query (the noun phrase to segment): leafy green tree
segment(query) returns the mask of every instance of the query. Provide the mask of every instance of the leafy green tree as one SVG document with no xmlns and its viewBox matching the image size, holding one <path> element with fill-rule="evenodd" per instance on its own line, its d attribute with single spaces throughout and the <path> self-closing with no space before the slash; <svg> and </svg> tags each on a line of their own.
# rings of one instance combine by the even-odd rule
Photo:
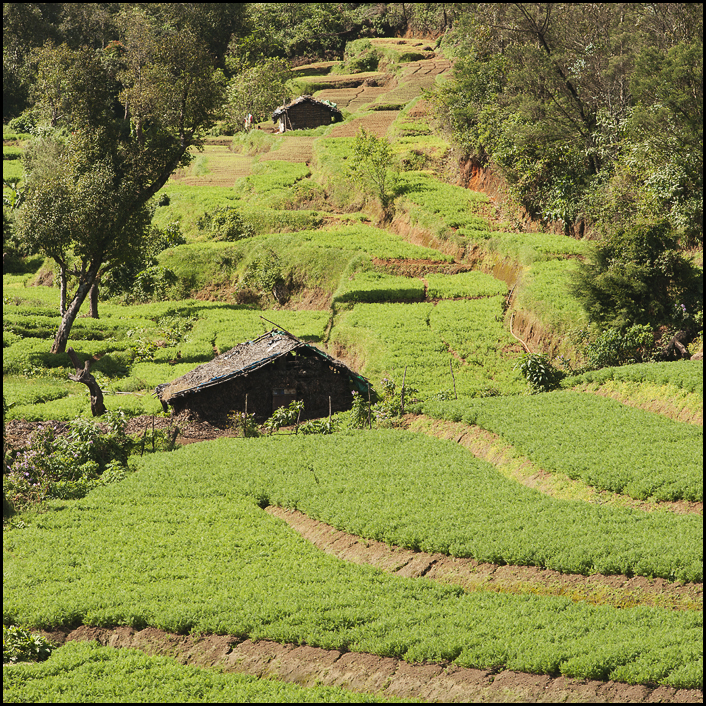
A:
<svg viewBox="0 0 706 706">
<path fill-rule="evenodd" d="M 463 6 L 444 45 L 458 54 L 453 78 L 435 90 L 433 98 L 439 107 L 439 115 L 465 153 L 483 164 L 492 163 L 505 179 L 513 196 L 536 218 L 563 221 L 568 235 L 582 218 L 610 229 L 617 213 L 622 226 L 639 217 L 654 220 L 669 218 L 673 226 L 695 239 L 694 230 L 703 232 L 699 207 L 702 191 L 702 53 L 703 5 L 678 4 L 651 5 L 606 3 L 482 3 Z"/>
<path fill-rule="evenodd" d="M 600 325 L 621 329 L 634 324 L 658 326 L 673 323 L 675 316 L 685 310 L 693 313 L 703 308 L 702 297 L 703 288 L 699 271 L 677 248 L 677 239 L 667 221 L 656 223 L 639 223 L 628 229 L 617 231 L 595 247 L 588 261 L 580 266 L 572 284 L 573 292 L 582 303 L 592 321 Z"/>
<path fill-rule="evenodd" d="M 77 274 L 77 287 L 67 306 L 51 350 L 56 353 L 65 351 L 71 328 L 82 304 L 101 273 L 128 261 L 139 253 L 149 233 L 150 199 L 163 187 L 172 172 L 191 161 L 190 147 L 201 145 L 201 131 L 212 124 L 213 115 L 221 101 L 221 83 L 206 49 L 188 26 L 175 30 L 158 26 L 136 8 L 121 18 L 124 39 L 120 54 L 79 50 L 72 54 L 69 89 L 72 96 L 68 111 L 58 115 L 54 125 L 71 131 L 65 138 L 53 137 L 54 179 L 48 179 L 52 170 L 41 168 L 39 159 L 28 163 L 27 196 L 18 216 L 18 233 L 38 251 L 48 254 L 60 263 L 72 254 Z M 39 68 L 62 60 L 67 51 L 48 48 L 38 55 Z M 47 123 L 52 121 L 53 111 L 40 103 Z"/>
<path fill-rule="evenodd" d="M 350 172 L 353 180 L 378 199 L 385 215 L 389 215 L 389 209 L 394 197 L 394 188 L 397 182 L 397 173 L 392 166 L 394 162 L 394 156 L 391 144 L 387 138 L 379 137 L 361 127 L 355 139 L 352 155 L 350 161 Z"/>
<path fill-rule="evenodd" d="M 230 80 L 226 92 L 227 96 L 225 110 L 229 120 L 237 129 L 243 130 L 245 117 L 251 113 L 254 122 L 260 122 L 269 119 L 273 111 L 288 100 L 292 95 L 287 85 L 292 76 L 291 68 L 287 59 L 277 58 L 263 58 L 251 67 L 241 61 L 230 61 L 229 66 L 235 75 Z"/>
</svg>

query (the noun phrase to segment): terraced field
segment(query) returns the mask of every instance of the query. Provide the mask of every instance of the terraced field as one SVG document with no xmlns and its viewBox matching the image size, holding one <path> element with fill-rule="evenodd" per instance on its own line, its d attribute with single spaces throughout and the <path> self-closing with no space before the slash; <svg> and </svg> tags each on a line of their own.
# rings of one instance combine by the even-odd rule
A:
<svg viewBox="0 0 706 706">
<path fill-rule="evenodd" d="M 208 700 L 374 700 L 481 701 L 700 702 L 702 695 L 702 433 L 703 363 L 633 365 L 567 381 L 569 389 L 532 396 L 514 366 L 523 348 L 509 331 L 513 311 L 545 332 L 575 315 L 560 282 L 573 258 L 582 258 L 588 244 L 560 236 L 499 231 L 489 197 L 441 181 L 434 165 L 401 172 L 396 221 L 374 224 L 375 208 L 342 206 L 328 186 L 335 177 L 347 192 L 343 159 L 359 126 L 390 137 L 399 155 L 415 146 L 432 156 L 429 107 L 420 97 L 452 64 L 409 39 L 385 47 L 422 52 L 430 57 L 406 63 L 382 86 L 371 85 L 379 75 L 335 76 L 322 63 L 300 79 L 328 85 L 317 92 L 351 113 L 346 121 L 315 135 L 268 135 L 248 154 L 228 138 L 210 138 L 202 155 L 164 189 L 171 203 L 157 209 L 156 222 L 179 221 L 188 242 L 159 256 L 191 287 L 186 298 L 142 304 L 102 302 L 100 320 L 78 319 L 70 343 L 83 355 L 99 358 L 93 367 L 111 409 L 124 408 L 145 431 L 150 423 L 168 428 L 152 389 L 271 327 L 262 316 L 347 362 L 382 390 L 381 379 L 406 380 L 408 413 L 395 429 L 381 413 L 368 429 L 344 429 L 326 437 L 284 433 L 268 438 L 235 438 L 231 430 L 208 429 L 208 441 L 194 444 L 183 427 L 178 450 L 134 458 L 134 472 L 79 499 L 48 500 L 42 512 L 23 513 L 4 528 L 3 623 L 26 625 L 63 644 L 46 663 L 5 667 L 5 694 L 17 700 L 82 699 L 80 674 L 92 674 L 92 700 L 112 700 L 111 675 L 118 674 L 129 698 L 139 700 L 145 673 L 164 675 L 141 698 L 164 701 L 163 683 L 188 699 L 195 688 Z M 69 358 L 46 353 L 58 319 L 56 286 L 35 286 L 34 275 L 4 275 L 3 376 L 9 435 L 15 448 L 27 442 L 29 422 L 68 420 L 88 410 L 87 392 L 68 380 Z M 224 204 L 237 204 L 258 226 L 258 235 L 234 243 L 210 242 L 196 224 L 205 211 Z M 238 300 L 249 267 L 264 260 L 281 263 L 292 289 L 288 304 Z"/>
</svg>

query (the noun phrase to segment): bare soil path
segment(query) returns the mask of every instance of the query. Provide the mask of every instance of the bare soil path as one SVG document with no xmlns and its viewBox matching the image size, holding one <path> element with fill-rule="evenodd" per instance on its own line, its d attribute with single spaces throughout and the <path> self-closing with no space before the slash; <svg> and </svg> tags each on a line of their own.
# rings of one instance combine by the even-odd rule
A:
<svg viewBox="0 0 706 706">
<path fill-rule="evenodd" d="M 182 663 L 203 667 L 217 667 L 224 670 L 297 683 L 304 686 L 321 685 L 334 686 L 384 697 L 414 698 L 437 703 L 476 702 L 505 703 L 509 702 L 658 703 L 701 703 L 704 695 L 699 690 L 677 690 L 670 687 L 634 685 L 528 674 L 506 670 L 500 672 L 463 668 L 448 664 L 412 664 L 397 659 L 361 653 L 326 650 L 305 645 L 282 644 L 266 641 L 253 642 L 226 635 L 197 637 L 171 634 L 151 627 L 138 632 L 131 627 L 103 628 L 82 626 L 70 632 L 60 631 L 43 634 L 59 643 L 72 640 L 96 640 L 102 645 L 118 648 L 137 648 L 149 654 L 170 656 Z"/>
<path fill-rule="evenodd" d="M 410 578 L 423 577 L 444 583 L 451 583 L 462 586 L 466 591 L 488 591 L 570 596 L 574 601 L 584 601 L 595 604 L 606 604 L 621 608 L 646 605 L 677 609 L 702 609 L 703 584 L 671 583 L 662 579 L 632 578 L 622 575 L 596 575 L 590 576 L 563 574 L 556 571 L 527 566 L 504 566 L 451 557 L 438 553 L 418 552 L 355 536 L 313 519 L 298 511 L 269 505 L 265 510 L 270 514 L 283 520 L 303 537 L 320 549 L 341 559 L 360 564 L 370 564 L 387 572 Z"/>
</svg>

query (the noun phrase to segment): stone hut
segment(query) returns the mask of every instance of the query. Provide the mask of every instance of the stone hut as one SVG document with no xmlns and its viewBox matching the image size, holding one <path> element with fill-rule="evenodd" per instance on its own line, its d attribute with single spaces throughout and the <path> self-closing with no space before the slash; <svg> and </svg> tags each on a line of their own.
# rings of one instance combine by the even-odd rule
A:
<svg viewBox="0 0 706 706">
<path fill-rule="evenodd" d="M 328 101 L 320 101 L 309 95 L 304 95 L 276 109 L 272 115 L 273 122 L 278 123 L 280 132 L 299 129 L 314 128 L 343 120 L 342 114 L 335 104 Z"/>
<path fill-rule="evenodd" d="M 247 412 L 261 422 L 270 417 L 274 410 L 296 400 L 304 401 L 303 419 L 323 417 L 329 414 L 329 398 L 332 412 L 344 411 L 351 408 L 353 390 L 368 395 L 368 381 L 310 343 L 305 342 L 284 331 L 274 329 L 254 340 L 242 343 L 170 383 L 161 384 L 154 390 L 166 412 L 170 406 L 176 415 L 188 409 L 196 418 L 218 425 L 225 425 L 229 412 L 244 412 L 247 398 Z"/>
</svg>

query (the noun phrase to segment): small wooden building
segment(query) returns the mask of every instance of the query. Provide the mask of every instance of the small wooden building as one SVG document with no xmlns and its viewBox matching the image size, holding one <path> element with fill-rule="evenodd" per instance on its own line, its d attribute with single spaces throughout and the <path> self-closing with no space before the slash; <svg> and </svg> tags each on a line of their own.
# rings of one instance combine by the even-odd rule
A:
<svg viewBox="0 0 706 706">
<path fill-rule="evenodd" d="M 286 332 L 275 329 L 254 340 L 242 343 L 170 383 L 160 384 L 155 391 L 166 412 L 170 405 L 175 415 L 187 410 L 199 419 L 223 426 L 230 412 L 244 412 L 247 398 L 247 413 L 255 415 L 258 422 L 269 418 L 276 409 L 296 400 L 304 401 L 303 419 L 323 417 L 329 414 L 329 397 L 333 412 L 351 409 L 353 390 L 368 395 L 368 381 L 310 343 L 305 342 Z"/>
<path fill-rule="evenodd" d="M 310 128 L 315 128 L 320 126 L 342 121 L 343 117 L 341 111 L 332 102 L 315 100 L 311 95 L 303 95 L 287 104 L 279 107 L 272 114 L 273 122 L 278 123 L 280 132 L 291 130 Z"/>
</svg>

